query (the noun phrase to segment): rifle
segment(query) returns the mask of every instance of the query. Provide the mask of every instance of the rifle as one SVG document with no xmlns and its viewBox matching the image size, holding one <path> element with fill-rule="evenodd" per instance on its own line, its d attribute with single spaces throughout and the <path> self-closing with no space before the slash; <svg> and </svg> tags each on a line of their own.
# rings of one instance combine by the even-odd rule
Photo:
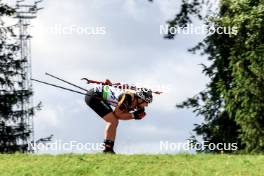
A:
<svg viewBox="0 0 264 176">
<path fill-rule="evenodd" d="M 91 95 L 87 94 L 88 90 L 75 84 L 74 84 L 63 79 L 48 73 L 45 73 L 46 75 L 51 77 L 68 84 L 81 90 L 86 92 L 86 93 L 75 90 L 61 86 L 54 84 L 46 82 L 31 78 L 31 80 L 36 82 L 44 84 L 58 88 L 69 91 L 80 94 L 89 96 L 93 96 Z M 82 80 L 86 80 L 88 84 L 95 84 L 106 85 L 115 87 L 118 86 L 117 88 L 122 89 L 122 88 L 125 89 L 136 90 L 134 91 L 139 90 L 144 88 L 138 88 L 135 86 L 130 86 L 127 84 L 115 83 L 111 83 L 111 81 L 107 79 L 106 80 L 105 82 L 92 80 L 85 78 L 80 79 Z M 158 94 L 158 95 L 162 93 L 162 92 L 155 91 L 154 94 Z M 106 101 L 114 103 L 117 103 L 115 102 L 110 100 L 106 100 Z M 103 99 L 99 97 L 97 97 L 95 98 L 101 99 Z M 149 90 L 148 88 L 147 90 Z"/>
<path fill-rule="evenodd" d="M 164 92 L 154 91 L 150 90 L 151 89 L 143 88 L 138 88 L 134 85 L 125 84 L 117 83 L 111 83 L 110 80 L 106 79 L 106 81 L 105 82 L 92 80 L 85 78 L 80 79 L 82 80 L 86 80 L 87 82 L 87 84 L 93 84 L 106 85 L 121 89 L 126 90 L 124 89 L 131 90 L 135 90 L 133 91 L 142 90 L 149 90 L 153 93 L 156 94 L 160 95 L 160 94 Z"/>
</svg>

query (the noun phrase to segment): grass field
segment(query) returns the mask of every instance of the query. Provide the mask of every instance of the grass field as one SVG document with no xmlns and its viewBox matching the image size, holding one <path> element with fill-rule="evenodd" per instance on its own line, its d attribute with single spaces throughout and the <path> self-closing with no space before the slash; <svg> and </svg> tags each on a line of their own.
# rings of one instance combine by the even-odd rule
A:
<svg viewBox="0 0 264 176">
<path fill-rule="evenodd" d="M 223 176 L 229 175 L 236 176 L 242 175 L 247 176 L 255 175 L 264 176 L 264 155 L 209 155 L 204 154 L 190 155 L 185 154 L 171 155 L 115 155 L 93 154 L 86 154 L 82 155 L 70 154 L 53 156 L 51 155 L 31 155 L 15 154 L 13 155 L 0 155 L 0 175 L 3 176 L 77 176 L 83 176 L 87 175 L 92 176 L 100 176 L 104 175 L 113 176 L 148 176 L 152 175 L 165 176 L 195 176 L 199 175 L 206 176 L 212 176 L 216 175 Z"/>
</svg>

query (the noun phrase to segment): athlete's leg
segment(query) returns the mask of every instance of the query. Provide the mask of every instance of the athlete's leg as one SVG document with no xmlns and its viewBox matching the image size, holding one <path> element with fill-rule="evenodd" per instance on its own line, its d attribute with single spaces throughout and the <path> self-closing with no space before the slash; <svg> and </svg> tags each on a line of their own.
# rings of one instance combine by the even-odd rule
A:
<svg viewBox="0 0 264 176">
<path fill-rule="evenodd" d="M 104 136 L 104 141 L 105 147 L 104 152 L 107 152 L 114 153 L 113 147 L 114 149 L 114 144 L 116 136 L 116 131 L 118 126 L 119 120 L 115 117 L 113 113 L 111 112 L 104 116 L 103 118 L 106 122 L 107 123 L 106 126 Z"/>
<path fill-rule="evenodd" d="M 113 113 L 112 112 L 103 117 L 103 119 L 107 122 L 105 130 L 105 136 L 104 134 L 105 139 L 115 141 L 116 135 L 116 131 L 118 126 L 119 120 L 115 117 Z"/>
<path fill-rule="evenodd" d="M 118 120 L 113 113 L 113 111 L 111 107 L 108 103 L 101 100 L 94 96 L 100 96 L 95 94 L 92 89 L 91 91 L 87 92 L 90 94 L 85 97 L 85 101 L 87 104 L 89 106 L 101 117 L 107 122 L 104 134 L 104 140 L 105 148 L 104 152 L 107 152 L 114 153 L 113 148 L 116 135 L 116 131 L 118 124 Z M 95 95 L 93 96 L 88 96 L 90 95 Z"/>
</svg>

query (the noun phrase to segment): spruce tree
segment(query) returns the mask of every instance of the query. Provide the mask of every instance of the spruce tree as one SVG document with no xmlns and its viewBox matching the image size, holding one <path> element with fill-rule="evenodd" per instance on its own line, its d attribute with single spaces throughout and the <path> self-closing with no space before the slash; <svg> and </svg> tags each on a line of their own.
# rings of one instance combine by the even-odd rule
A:
<svg viewBox="0 0 264 176">
<path fill-rule="evenodd" d="M 33 116 L 35 108 L 27 106 L 31 97 L 33 93 L 31 89 L 25 89 L 26 74 L 24 70 L 24 66 L 27 61 L 27 58 L 20 58 L 19 53 L 20 49 L 19 44 L 15 38 L 14 27 L 10 26 L 6 26 L 3 20 L 3 17 L 11 17 L 15 12 L 15 10 L 7 5 L 0 2 L 0 70 L 0 153 L 28 152 L 28 145 L 30 137 L 32 133 L 30 126 L 28 126 L 27 118 Z"/>
<path fill-rule="evenodd" d="M 199 51 L 202 55 L 206 55 L 211 63 L 210 65 L 203 65 L 203 73 L 210 78 L 205 90 L 181 103 L 176 107 L 183 108 L 192 108 L 195 115 L 204 117 L 204 122 L 195 126 L 194 130 L 197 135 L 201 135 L 203 139 L 212 143 L 238 143 L 239 150 L 249 153 L 252 152 L 264 152 L 264 79 L 263 75 L 264 69 L 264 0 L 220 0 L 218 6 L 213 12 L 211 8 L 217 4 L 212 4 L 210 0 L 182 0 L 182 4 L 179 12 L 173 19 L 168 21 L 169 27 L 178 27 L 183 28 L 192 23 L 195 18 L 201 20 L 207 25 L 215 27 L 237 28 L 236 34 L 220 34 L 216 33 L 208 35 L 199 43 L 193 48 L 188 51 L 195 53 Z M 168 33 L 164 38 L 171 39 L 175 39 L 175 34 Z M 205 152 L 210 150 L 206 147 Z M 211 152 L 218 152 L 220 151 L 209 151 Z"/>
</svg>

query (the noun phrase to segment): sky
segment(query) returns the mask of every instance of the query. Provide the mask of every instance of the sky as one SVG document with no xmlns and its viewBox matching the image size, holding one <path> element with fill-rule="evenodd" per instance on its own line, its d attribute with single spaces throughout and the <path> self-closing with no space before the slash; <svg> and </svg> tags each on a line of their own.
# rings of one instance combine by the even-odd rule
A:
<svg viewBox="0 0 264 176">
<path fill-rule="evenodd" d="M 203 90 L 208 80 L 202 73 L 202 68 L 199 64 L 208 62 L 205 57 L 188 53 L 187 49 L 192 47 L 204 38 L 204 35 L 192 34 L 180 34 L 173 40 L 165 40 L 160 32 L 160 25 L 165 25 L 167 20 L 171 19 L 180 9 L 179 0 L 157 0 L 152 3 L 140 0 L 77 0 L 73 1 L 67 0 L 44 0 L 40 6 L 45 8 L 38 12 L 38 17 L 32 21 L 31 32 L 32 36 L 32 77 L 65 86 L 68 86 L 64 84 L 46 76 L 45 72 L 51 73 L 88 89 L 92 87 L 79 79 L 84 77 L 102 81 L 108 78 L 113 82 L 134 83 L 160 88 L 165 92 L 160 95 L 154 96 L 154 102 L 146 109 L 147 115 L 142 121 L 121 121 L 118 128 L 115 149 L 117 153 L 128 154 L 153 153 L 177 153 L 177 150 L 160 150 L 160 142 L 179 143 L 185 143 L 193 132 L 194 124 L 202 122 L 202 118 L 195 116 L 190 109 L 177 109 L 175 105 Z M 104 121 L 85 104 L 83 96 L 44 85 L 34 83 L 34 105 L 41 101 L 43 105 L 42 110 L 38 112 L 34 118 L 34 131 L 35 139 L 48 136 L 53 133 L 54 141 L 59 140 L 65 143 L 72 141 L 83 143 L 99 143 L 103 142 Z M 48 150 L 47 153 L 57 153 L 74 152 L 87 153 L 96 151 L 73 150 L 69 151 L 62 150 L 58 151 Z M 84 28 L 93 30 L 92 34 L 81 32 Z M 9 4 L 14 4 L 14 0 L 6 0 Z M 23 3 L 25 4 L 33 2 L 29 0 Z M 72 32 L 68 32 L 72 28 Z"/>
</svg>

